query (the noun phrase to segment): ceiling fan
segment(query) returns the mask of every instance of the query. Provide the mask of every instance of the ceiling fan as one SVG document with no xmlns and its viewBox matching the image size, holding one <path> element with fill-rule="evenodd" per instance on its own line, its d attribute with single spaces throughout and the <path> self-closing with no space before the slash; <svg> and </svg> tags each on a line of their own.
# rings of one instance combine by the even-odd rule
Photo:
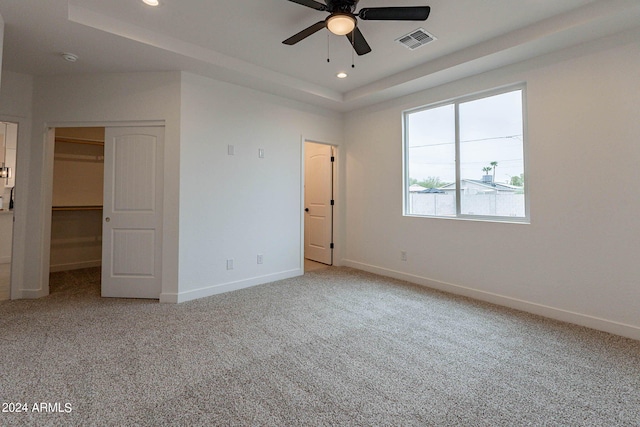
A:
<svg viewBox="0 0 640 427">
<path fill-rule="evenodd" d="M 332 33 L 338 35 L 346 35 L 350 43 L 358 55 L 368 54 L 372 50 L 357 26 L 357 16 L 362 20 L 385 20 L 408 21 L 424 21 L 428 18 L 430 11 L 430 6 L 400 7 L 385 7 L 363 8 L 355 14 L 356 7 L 359 0 L 325 0 L 325 4 L 312 0 L 289 0 L 289 1 L 321 11 L 325 11 L 331 14 L 324 20 L 316 23 L 283 41 L 287 45 L 293 45 L 299 42 L 320 30 L 326 28 Z"/>
</svg>

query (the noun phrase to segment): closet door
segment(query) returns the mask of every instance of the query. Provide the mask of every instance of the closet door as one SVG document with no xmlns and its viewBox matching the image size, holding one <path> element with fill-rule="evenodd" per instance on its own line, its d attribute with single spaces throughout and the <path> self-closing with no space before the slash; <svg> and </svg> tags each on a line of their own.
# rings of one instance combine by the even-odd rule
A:
<svg viewBox="0 0 640 427">
<path fill-rule="evenodd" d="M 163 186 L 162 171 L 164 144 L 164 127 L 124 127 L 120 128 L 107 128 L 105 132 L 103 234 L 102 265 L 102 297 L 159 298 L 161 291 L 162 219 L 162 204 Z"/>
</svg>

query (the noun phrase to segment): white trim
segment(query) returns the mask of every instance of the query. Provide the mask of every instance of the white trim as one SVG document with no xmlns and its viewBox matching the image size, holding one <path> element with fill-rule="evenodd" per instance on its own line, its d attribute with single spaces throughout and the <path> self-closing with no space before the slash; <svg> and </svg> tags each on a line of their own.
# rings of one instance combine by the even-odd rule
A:
<svg viewBox="0 0 640 427">
<path fill-rule="evenodd" d="M 39 283 L 40 289 L 44 292 L 44 296 L 49 295 L 49 283 L 50 261 L 52 213 L 53 181 L 55 148 L 55 128 L 45 125 L 43 139 L 42 173 L 40 186 L 41 192 L 40 198 L 41 202 L 40 228 L 42 231 L 40 242 L 40 258 L 41 262 Z"/>
<path fill-rule="evenodd" d="M 523 217 L 522 220 L 518 220 L 522 217 L 513 217 L 491 216 L 474 216 L 464 215 L 459 217 L 451 216 L 437 216 L 431 215 L 409 214 L 405 214 L 404 217 L 413 218 L 427 218 L 441 220 L 469 221 L 478 222 L 489 222 L 505 224 L 516 224 L 531 225 L 530 221 L 526 221 Z M 505 220 L 501 220 L 502 217 Z"/>
<path fill-rule="evenodd" d="M 463 296 L 519 310 L 553 319 L 586 327 L 634 339 L 640 341 L 640 327 L 584 314 L 531 302 L 498 294 L 440 281 L 402 272 L 347 259 L 342 259 L 343 265 L 368 272 L 409 282 L 430 288 Z"/>
<path fill-rule="evenodd" d="M 305 144 L 310 143 L 332 146 L 334 161 L 332 168 L 333 186 L 332 191 L 332 195 L 335 204 L 332 213 L 332 242 L 334 246 L 332 254 L 332 266 L 340 266 L 340 260 L 341 248 L 339 247 L 341 242 L 337 240 L 340 233 L 341 223 L 339 219 L 342 205 L 340 197 L 340 192 L 339 169 L 341 164 L 339 158 L 341 150 L 339 144 L 329 142 L 325 142 L 307 138 L 301 135 L 301 146 L 300 150 L 301 156 L 300 160 L 301 164 L 300 169 L 301 173 L 300 182 L 300 193 L 301 201 L 300 212 L 301 218 L 300 267 L 304 272 L 305 248 L 305 190 L 305 159 L 306 153 Z"/>
<path fill-rule="evenodd" d="M 14 187 L 17 187 L 16 193 L 16 207 L 13 213 L 12 240 L 11 251 L 11 263 L 10 282 L 9 286 L 11 299 L 16 299 L 22 287 L 25 258 L 25 238 L 27 234 L 25 223 L 26 215 L 26 210 L 22 207 L 26 202 L 29 190 L 26 185 L 28 172 L 27 168 L 23 167 L 25 163 L 23 157 L 28 158 L 30 148 L 24 148 L 30 144 L 31 132 L 31 123 L 32 117 L 19 116 L 8 114 L 0 115 L 0 121 L 15 123 L 18 125 L 18 129 L 16 151 L 16 165 Z"/>
<path fill-rule="evenodd" d="M 302 134 L 300 137 L 300 174 L 301 172 L 300 181 L 300 255 L 300 260 L 299 269 L 304 273 L 305 245 L 305 213 L 304 209 L 305 199 L 305 158 L 306 152 L 305 147 L 306 139 Z"/>
<path fill-rule="evenodd" d="M 246 288 L 300 276 L 304 273 L 303 268 L 297 268 L 295 269 L 267 275 L 255 277 L 238 281 L 215 285 L 184 292 L 174 293 L 161 293 L 160 298 L 160 303 L 180 303 L 197 299 Z"/>
<path fill-rule="evenodd" d="M 411 211 L 410 200 L 410 187 L 408 174 L 409 160 L 409 152 L 406 141 L 407 141 L 408 115 L 403 112 L 402 117 L 401 143 L 402 149 L 402 199 L 402 214 L 405 215 Z"/>
<path fill-rule="evenodd" d="M 90 127 L 151 127 L 160 126 L 162 127 L 167 126 L 165 120 L 133 120 L 131 121 L 115 121 L 111 122 L 107 121 L 96 121 L 78 122 L 74 121 L 70 122 L 45 122 L 45 128 L 66 128 L 71 127 L 75 128 Z"/>
<path fill-rule="evenodd" d="M 44 297 L 50 294 L 49 293 L 48 290 L 40 289 L 35 290 L 31 289 L 22 289 L 17 292 L 15 297 L 12 295 L 11 299 L 36 299 Z"/>
<path fill-rule="evenodd" d="M 524 184 L 525 214 L 526 222 L 531 224 L 530 205 L 531 205 L 530 198 L 530 184 L 531 180 L 529 178 L 531 175 L 529 161 L 529 151 L 528 124 L 529 120 L 528 111 L 528 88 L 526 82 L 522 82 L 522 113 L 523 135 L 523 165 L 524 169 L 523 174 Z"/>
</svg>

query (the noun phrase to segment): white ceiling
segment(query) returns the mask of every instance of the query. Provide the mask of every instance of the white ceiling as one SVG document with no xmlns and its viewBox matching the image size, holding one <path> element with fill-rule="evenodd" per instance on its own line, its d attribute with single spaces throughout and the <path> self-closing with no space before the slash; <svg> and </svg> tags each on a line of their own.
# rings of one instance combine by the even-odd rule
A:
<svg viewBox="0 0 640 427">
<path fill-rule="evenodd" d="M 0 0 L 0 13 L 5 23 L 3 67 L 13 71 L 37 75 L 107 72 L 184 70 L 270 92 L 341 111 L 346 111 L 552 51 L 638 26 L 640 22 L 640 0 L 361 0 L 359 7 L 430 5 L 432 13 L 426 22 L 360 21 L 359 26 L 373 50 L 362 57 L 355 56 L 355 68 L 351 67 L 353 54 L 347 39 L 321 31 L 293 46 L 282 45 L 283 40 L 312 24 L 325 18 L 328 14 L 284 0 L 161 0 L 161 7 L 151 8 L 136 0 Z M 420 27 L 435 35 L 438 40 L 413 51 L 395 42 L 397 38 Z M 61 60 L 60 52 L 73 52 L 81 58 L 74 64 Z M 335 78 L 338 71 L 346 71 L 350 76 L 343 80 Z M 332 62 L 327 63 L 328 48 Z"/>
</svg>

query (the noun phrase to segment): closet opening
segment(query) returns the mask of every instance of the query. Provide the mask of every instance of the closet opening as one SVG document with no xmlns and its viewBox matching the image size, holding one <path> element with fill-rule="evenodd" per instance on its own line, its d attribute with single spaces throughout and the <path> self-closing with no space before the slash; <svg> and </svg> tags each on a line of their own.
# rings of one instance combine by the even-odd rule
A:
<svg viewBox="0 0 640 427">
<path fill-rule="evenodd" d="M 72 286 L 90 286 L 100 293 L 102 254 L 102 222 L 104 171 L 104 149 L 105 127 L 62 127 L 55 129 L 54 159 L 53 166 L 51 226 L 49 277 L 50 292 L 55 292 L 56 288 Z"/>
</svg>

